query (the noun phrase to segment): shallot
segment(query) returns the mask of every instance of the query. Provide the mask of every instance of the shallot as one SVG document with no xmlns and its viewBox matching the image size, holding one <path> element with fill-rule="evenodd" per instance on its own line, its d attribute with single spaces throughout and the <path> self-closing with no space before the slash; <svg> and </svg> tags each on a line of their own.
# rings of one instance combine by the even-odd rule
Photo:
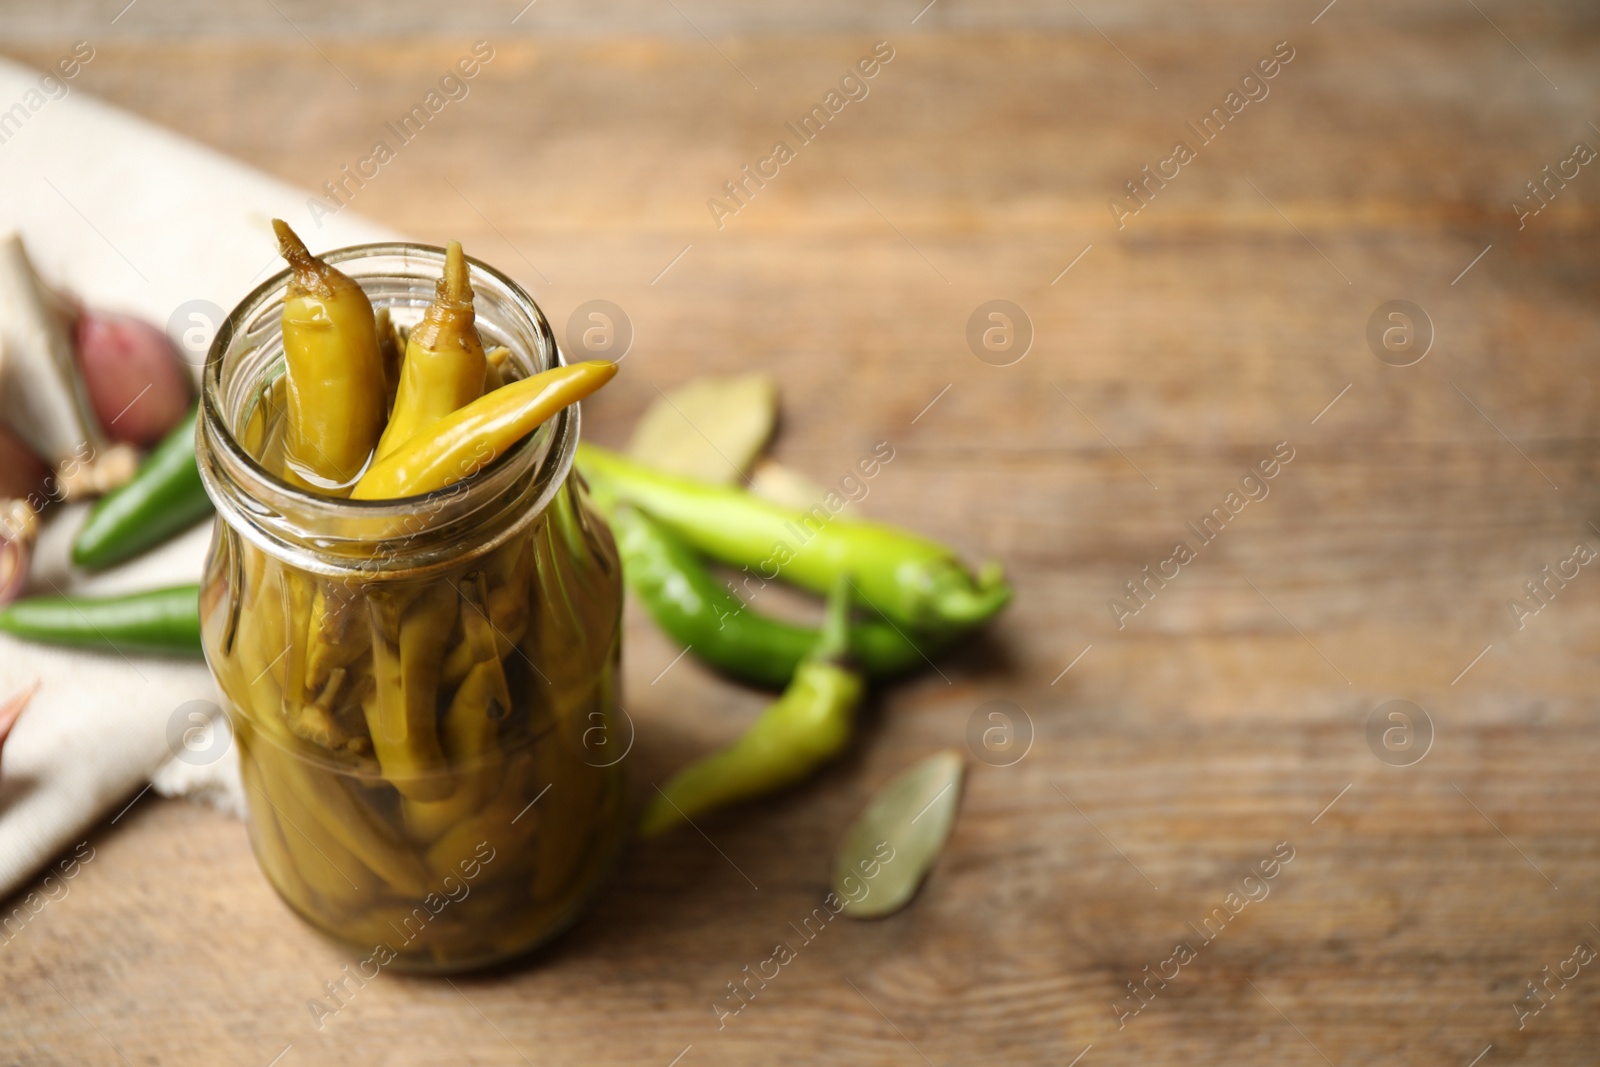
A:
<svg viewBox="0 0 1600 1067">
<path fill-rule="evenodd" d="M 168 336 L 155 326 L 133 316 L 90 310 L 83 311 L 76 330 L 77 360 L 95 415 L 111 439 L 143 447 L 154 445 L 182 420 L 191 401 L 191 383 Z"/>
</svg>

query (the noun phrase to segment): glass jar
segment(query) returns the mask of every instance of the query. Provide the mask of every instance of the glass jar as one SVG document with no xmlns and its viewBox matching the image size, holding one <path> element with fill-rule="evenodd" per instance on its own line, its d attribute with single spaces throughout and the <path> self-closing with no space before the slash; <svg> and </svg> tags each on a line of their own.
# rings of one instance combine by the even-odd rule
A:
<svg viewBox="0 0 1600 1067">
<path fill-rule="evenodd" d="M 616 730 L 622 575 L 613 540 L 571 467 L 580 429 L 578 407 L 567 408 L 475 477 L 431 494 L 395 501 L 353 501 L 309 494 L 270 473 L 257 459 L 280 430 L 284 386 L 281 320 L 286 271 L 251 292 L 220 327 L 206 365 L 197 450 L 200 472 L 218 512 L 200 600 L 205 651 L 233 724 L 257 860 L 279 895 L 312 926 L 380 965 L 442 971 L 480 966 L 522 953 L 569 924 L 608 872 L 626 833 L 620 758 L 631 739 Z M 419 320 L 443 268 L 443 249 L 375 243 L 324 255 L 402 327 Z M 515 281 L 473 261 L 478 326 L 486 345 L 510 348 L 513 378 L 555 367 L 561 359 L 543 312 Z"/>
</svg>

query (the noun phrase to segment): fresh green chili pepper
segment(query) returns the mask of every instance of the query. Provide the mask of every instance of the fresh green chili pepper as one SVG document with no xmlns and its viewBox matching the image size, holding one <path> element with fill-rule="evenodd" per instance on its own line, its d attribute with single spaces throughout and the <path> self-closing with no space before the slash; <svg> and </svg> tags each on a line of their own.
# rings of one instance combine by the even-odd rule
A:
<svg viewBox="0 0 1600 1067">
<path fill-rule="evenodd" d="M 736 802 L 767 795 L 805 779 L 844 748 L 851 737 L 854 713 L 866 688 L 861 676 L 843 664 L 848 654 L 848 590 L 842 581 L 831 595 L 820 640 L 800 666 L 788 688 L 734 743 L 697 761 L 672 777 L 646 810 L 640 827 L 643 836 L 653 836 L 694 817 Z"/>
<path fill-rule="evenodd" d="M 780 689 L 787 685 L 819 638 L 819 630 L 782 621 L 757 612 L 713 575 L 702 558 L 677 535 L 631 505 L 609 508 L 607 514 L 622 555 L 626 580 L 659 626 L 703 661 L 731 676 L 759 686 Z M 853 622 L 849 632 L 849 652 L 870 679 L 897 675 L 926 661 L 916 642 L 883 620 Z M 605 494 L 597 490 L 594 498 L 603 505 Z M 921 643 L 929 645 L 940 640 L 936 636 Z"/>
<path fill-rule="evenodd" d="M 201 655 L 199 604 L 199 585 L 187 585 L 107 598 L 59 597 L 37 597 L 18 600 L 0 612 L 0 630 L 28 640 L 126 652 Z"/>
<path fill-rule="evenodd" d="M 201 483 L 195 456 L 195 426 L 198 409 L 194 409 L 144 460 L 133 479 L 97 502 L 74 541 L 71 558 L 76 565 L 95 570 L 118 563 L 160 543 L 210 514 L 214 508 Z"/>
<path fill-rule="evenodd" d="M 594 445 L 579 444 L 578 463 L 585 474 L 609 483 L 620 498 L 638 505 L 706 554 L 748 569 L 764 581 L 779 577 L 817 592 L 827 592 L 840 578 L 848 578 L 857 602 L 903 627 L 926 630 L 960 629 L 986 621 L 1009 601 L 1012 593 L 997 562 L 986 565 L 975 580 L 945 545 L 886 524 L 835 517 L 821 504 L 805 513 L 793 512 L 736 489 L 663 474 Z"/>
</svg>

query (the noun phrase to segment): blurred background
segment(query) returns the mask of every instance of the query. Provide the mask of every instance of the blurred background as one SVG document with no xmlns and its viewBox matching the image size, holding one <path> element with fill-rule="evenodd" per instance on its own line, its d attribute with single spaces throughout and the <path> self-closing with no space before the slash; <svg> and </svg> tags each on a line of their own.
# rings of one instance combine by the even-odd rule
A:
<svg viewBox="0 0 1600 1067">
<path fill-rule="evenodd" d="M 7 1062 L 56 1063 L 914 1063 L 1592 1064 L 1600 977 L 1572 964 L 1578 942 L 1600 946 L 1599 577 L 1581 574 L 1537 600 L 1525 584 L 1600 536 L 1594 486 L 1600 18 L 1591 4 L 1494 0 L 984 3 L 956 0 L 753 5 L 711 0 L 372 3 L 2 0 L 0 55 L 41 71 L 85 40 L 94 52 L 70 86 L 304 191 L 300 229 L 315 250 L 321 219 L 355 216 L 428 244 L 455 238 L 529 287 L 560 334 L 589 301 L 611 301 L 633 336 L 621 376 L 584 410 L 586 437 L 616 445 L 657 392 L 702 374 L 768 370 L 782 392 L 777 456 L 826 484 L 883 440 L 896 451 L 862 508 L 1008 565 L 1019 596 L 996 625 L 916 680 L 875 698 L 853 754 L 797 792 L 634 851 L 594 911 L 527 966 L 450 982 L 386 975 L 320 1028 L 306 1007 L 344 960 L 294 921 L 261 880 L 239 822 L 180 802 L 151 799 L 93 834 L 97 857 L 64 900 L 0 952 Z M 906 763 L 950 744 L 971 752 L 955 834 L 915 906 L 889 920 L 833 928 L 722 1029 L 710 1005 L 826 892 L 831 845 L 877 786 Z M 670 645 L 629 605 L 625 701 L 640 729 L 634 779 L 645 784 L 740 729 L 764 698 L 720 683 Z M 1211 941 L 1196 929 L 1256 865 L 1287 848 L 1293 861 Z M 188 223 L 131 198 L 90 225 L 140 260 L 132 235 Z M 1002 758 L 967 739 L 996 700 L 1029 742 Z M 1399 755 L 1372 719 L 1399 700 L 1416 735 Z M 52 173 L 16 145 L 0 145 L 12 181 Z M 1141 984 L 1186 940 L 1199 951 L 1176 979 Z M 244 292 L 147 298 L 152 319 L 198 295 L 229 306 Z M 1207 542 L 1190 527 L 1221 505 L 1231 521 Z M 809 141 L 792 128 L 819 105 L 828 121 Z M 1196 551 L 1174 579 L 1163 565 L 1181 540 Z M 408 140 L 394 129 L 420 105 L 429 117 Z M 877 74 L 840 86 L 871 55 Z M 440 85 L 470 55 L 476 74 Z M 1240 481 L 1275 456 L 1274 478 Z"/>
</svg>

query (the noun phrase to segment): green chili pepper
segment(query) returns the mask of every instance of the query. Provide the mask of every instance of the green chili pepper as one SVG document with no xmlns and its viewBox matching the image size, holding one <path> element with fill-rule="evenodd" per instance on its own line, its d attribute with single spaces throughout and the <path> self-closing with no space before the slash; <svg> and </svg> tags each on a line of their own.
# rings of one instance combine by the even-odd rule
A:
<svg viewBox="0 0 1600 1067">
<path fill-rule="evenodd" d="M 101 499 L 92 510 L 72 545 L 72 561 L 83 568 L 98 569 L 123 561 L 167 540 L 212 512 L 212 504 L 202 485 L 195 457 L 195 426 L 198 409 L 192 409 L 184 420 L 147 456 L 131 481 Z"/>
<path fill-rule="evenodd" d="M 638 505 L 706 554 L 747 569 L 765 581 L 779 577 L 818 592 L 827 592 L 840 578 L 848 578 L 857 602 L 903 627 L 933 631 L 965 628 L 985 621 L 1008 602 L 1012 593 L 997 562 L 985 566 L 976 581 L 945 545 L 886 524 L 834 517 L 822 503 L 805 513 L 793 512 L 736 489 L 668 475 L 592 445 L 579 444 L 578 461 L 585 474 L 606 481 L 620 498 Z"/>
<path fill-rule="evenodd" d="M 800 666 L 788 688 L 733 744 L 701 759 L 674 775 L 646 810 L 640 827 L 643 836 L 653 836 L 705 813 L 733 803 L 767 795 L 801 781 L 842 751 L 852 734 L 853 716 L 866 688 L 861 676 L 842 664 L 847 655 L 847 588 L 842 581 L 831 595 L 820 640 Z"/>
<path fill-rule="evenodd" d="M 123 652 L 201 655 L 198 585 L 187 585 L 108 598 L 40 597 L 18 600 L 0 612 L 0 630 L 30 640 Z"/>
<path fill-rule="evenodd" d="M 716 578 L 699 555 L 674 533 L 634 507 L 623 505 L 606 509 L 623 561 L 625 579 L 659 626 L 699 658 L 732 677 L 763 687 L 782 689 L 819 639 L 819 630 L 785 622 L 757 612 Z M 894 676 L 926 661 L 916 642 L 887 622 L 871 620 L 852 623 L 849 633 L 849 652 L 870 679 Z M 594 494 L 604 507 L 604 492 Z"/>
</svg>

